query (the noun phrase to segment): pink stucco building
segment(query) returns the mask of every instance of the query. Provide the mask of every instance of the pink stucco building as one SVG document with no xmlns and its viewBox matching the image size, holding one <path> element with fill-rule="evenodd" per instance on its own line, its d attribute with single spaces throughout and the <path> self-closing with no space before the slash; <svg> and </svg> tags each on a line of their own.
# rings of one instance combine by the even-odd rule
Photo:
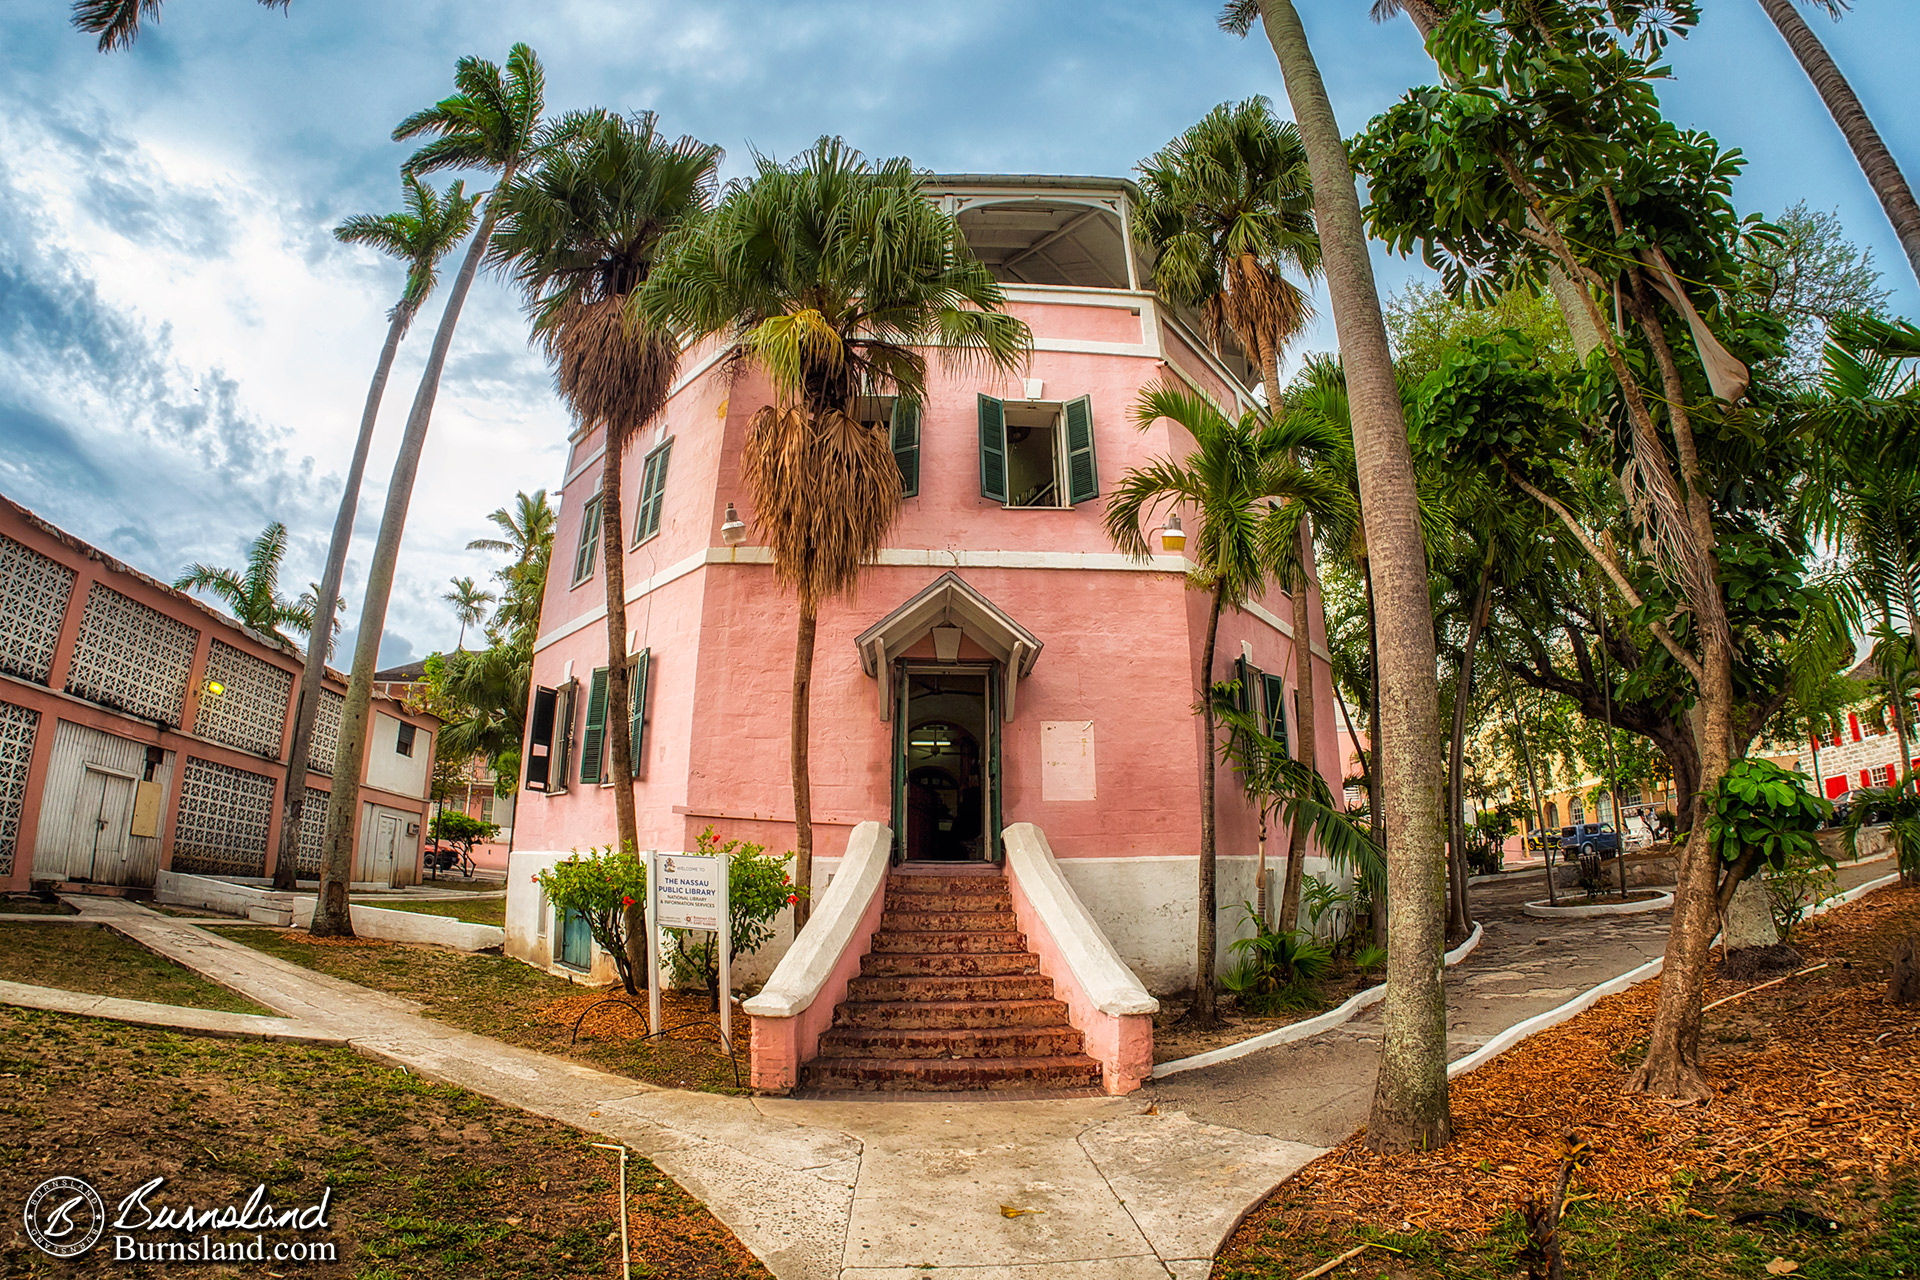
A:
<svg viewBox="0 0 1920 1280">
<path fill-rule="evenodd" d="M 1187 588 L 1182 554 L 1134 561 L 1116 552 L 1103 529 L 1104 498 L 1127 469 L 1190 451 L 1192 440 L 1163 420 L 1141 430 L 1131 414 L 1143 388 L 1182 379 L 1236 412 L 1252 404 L 1247 364 L 1212 352 L 1153 292 L 1128 228 L 1131 184 L 1116 179 L 970 176 L 933 179 L 930 190 L 1005 285 L 1009 309 L 1031 326 L 1036 350 L 1022 377 L 953 373 L 932 359 L 928 402 L 916 421 L 878 398 L 864 407 L 892 435 L 907 495 L 891 542 L 853 597 L 826 606 L 818 629 L 811 744 L 818 894 L 836 868 L 855 824 L 874 819 L 891 829 L 896 863 L 998 861 L 1002 829 L 1028 822 L 1044 833 L 1071 889 L 1144 985 L 1162 993 L 1192 986 L 1202 741 L 1195 704 L 1208 598 Z M 684 851 L 706 825 L 783 850 L 794 844 L 787 739 L 797 605 L 777 583 L 763 545 L 725 546 L 720 529 L 729 503 L 753 526 L 738 460 L 749 417 L 770 398 L 765 378 L 708 354 L 688 361 L 664 418 L 639 441 L 626 467 L 628 547 L 597 547 L 601 434 L 590 426 L 573 439 L 534 669 L 534 696 L 515 846 L 536 856 L 612 842 L 615 808 L 605 785 L 603 556 L 623 555 L 638 699 L 635 790 L 642 846 Z M 1231 677 L 1240 661 L 1262 673 L 1261 697 L 1294 733 L 1294 657 L 1287 599 L 1277 591 L 1221 621 L 1215 679 Z M 1246 931 L 1241 903 L 1255 897 L 1256 824 L 1229 771 L 1220 771 L 1220 947 Z M 1312 609 L 1318 759 L 1336 793 L 1341 759 L 1318 599 Z"/>
</svg>

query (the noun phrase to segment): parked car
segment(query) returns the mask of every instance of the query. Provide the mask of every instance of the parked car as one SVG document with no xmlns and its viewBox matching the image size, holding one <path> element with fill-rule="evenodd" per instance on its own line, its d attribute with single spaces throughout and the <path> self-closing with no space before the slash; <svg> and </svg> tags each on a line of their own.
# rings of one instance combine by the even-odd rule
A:
<svg viewBox="0 0 1920 1280">
<path fill-rule="evenodd" d="M 1584 823 L 1565 826 L 1561 829 L 1559 846 L 1562 857 L 1570 861 L 1586 856 L 1597 855 L 1603 859 L 1618 856 L 1622 851 L 1622 838 L 1609 824 Z"/>
<path fill-rule="evenodd" d="M 1550 849 L 1558 850 L 1560 837 L 1558 831 L 1542 828 L 1528 831 L 1525 836 L 1523 848 L 1530 853 L 1544 853 Z"/>
<path fill-rule="evenodd" d="M 1881 788 L 1858 788 L 1843 793 L 1833 801 L 1834 808 L 1830 825 L 1837 827 L 1845 824 L 1856 806 L 1868 810 L 1863 825 L 1873 825 L 1889 821 L 1891 816 L 1887 806 L 1890 796 L 1889 790 Z"/>
</svg>

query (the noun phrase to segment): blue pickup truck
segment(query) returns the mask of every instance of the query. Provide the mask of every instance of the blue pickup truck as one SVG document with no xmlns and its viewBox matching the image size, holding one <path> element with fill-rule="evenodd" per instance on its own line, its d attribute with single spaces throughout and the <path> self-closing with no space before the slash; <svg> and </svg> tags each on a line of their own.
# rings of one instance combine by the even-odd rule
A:
<svg viewBox="0 0 1920 1280">
<path fill-rule="evenodd" d="M 1596 856 L 1603 859 L 1619 856 L 1622 851 L 1622 838 L 1610 825 L 1588 823 L 1563 826 L 1559 846 L 1563 859 L 1570 861 Z"/>
</svg>

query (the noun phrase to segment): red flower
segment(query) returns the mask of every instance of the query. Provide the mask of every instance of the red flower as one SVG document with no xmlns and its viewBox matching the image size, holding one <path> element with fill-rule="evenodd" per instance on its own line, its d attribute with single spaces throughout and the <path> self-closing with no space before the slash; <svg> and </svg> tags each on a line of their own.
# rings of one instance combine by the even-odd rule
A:
<svg viewBox="0 0 1920 1280">
<path fill-rule="evenodd" d="M 792 905 L 798 902 L 797 894 L 789 894 L 786 899 L 787 904 Z"/>
<path fill-rule="evenodd" d="M 622 907 L 629 907 L 635 904 L 636 900 L 630 896 L 623 895 L 622 902 Z"/>
<path fill-rule="evenodd" d="M 534 874 L 531 878 L 532 882 L 537 884 L 540 878 L 538 874 Z"/>
</svg>

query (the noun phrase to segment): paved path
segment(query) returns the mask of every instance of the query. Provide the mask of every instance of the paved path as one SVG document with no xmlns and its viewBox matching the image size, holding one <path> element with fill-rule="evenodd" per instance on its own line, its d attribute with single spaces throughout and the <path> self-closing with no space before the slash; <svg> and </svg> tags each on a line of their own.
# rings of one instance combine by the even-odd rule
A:
<svg viewBox="0 0 1920 1280">
<path fill-rule="evenodd" d="M 931 1268 L 978 1280 L 1203 1280 L 1213 1254 L 1244 1212 L 1294 1171 L 1364 1123 L 1378 1061 L 1379 1008 L 1318 1037 L 1164 1079 L 1127 1098 L 1023 1102 L 976 1098 L 837 1101 L 733 1098 L 659 1088 L 461 1031 L 423 1017 L 411 1003 L 293 965 L 117 898 L 75 898 L 86 920 L 102 923 L 285 1016 L 287 1033 L 346 1043 L 372 1056 L 625 1143 L 653 1160 L 707 1206 L 783 1280 L 919 1280 Z M 1475 908 L 1487 932 L 1478 950 L 1447 976 L 1453 1058 L 1463 1056 L 1507 1028 L 1661 954 L 1670 913 L 1564 921 L 1535 920 L 1519 910 L 1545 888 L 1538 873 L 1475 886 Z M 1885 864 L 1844 869 L 1842 889 L 1886 873 Z M 76 1012 L 115 1017 L 105 998 L 75 996 Z"/>
</svg>

